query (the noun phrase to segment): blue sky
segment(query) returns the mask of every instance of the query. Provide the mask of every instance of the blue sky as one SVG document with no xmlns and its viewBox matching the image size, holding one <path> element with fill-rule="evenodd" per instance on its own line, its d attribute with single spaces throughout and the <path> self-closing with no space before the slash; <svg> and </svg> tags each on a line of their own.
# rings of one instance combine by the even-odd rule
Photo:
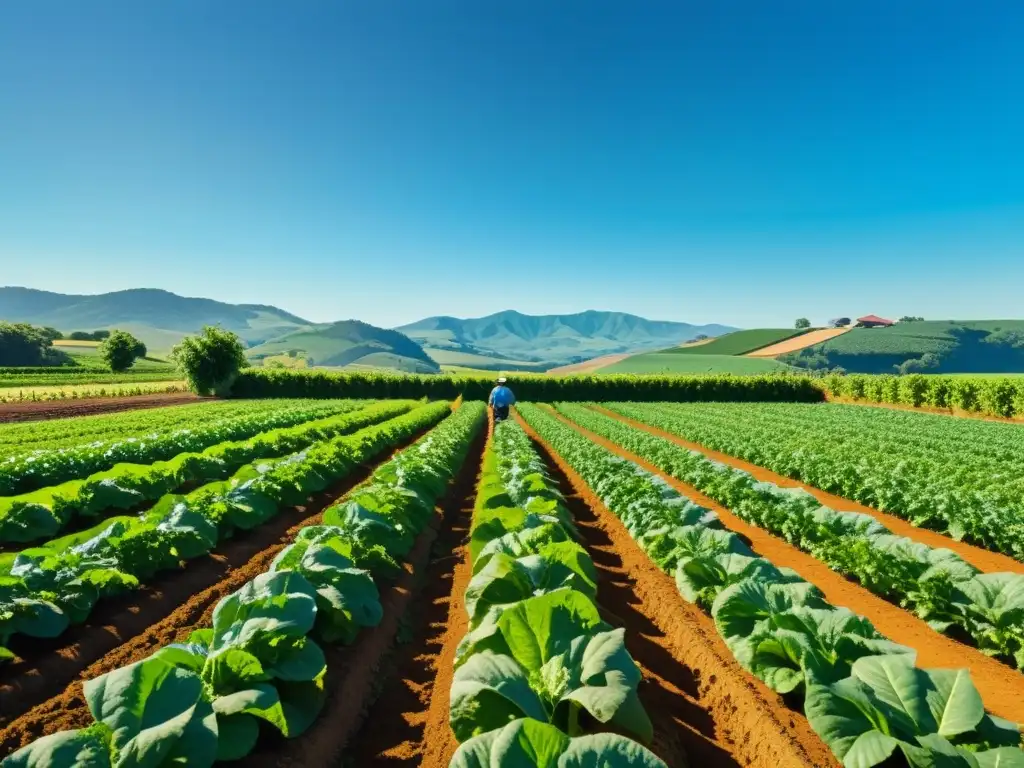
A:
<svg viewBox="0 0 1024 768">
<path fill-rule="evenodd" d="M 661 319 L 757 326 L 864 313 L 969 318 L 1022 316 L 1024 277 L 1024 4 L 1017 0 L 860 0 L 854 4 L 798 0 L 647 1 L 523 0 L 508 3 L 432 0 L 93 2 L 28 0 L 0 4 L 0 283 L 86 294 L 142 286 L 235 302 L 270 303 L 317 321 L 354 317 L 389 326 L 432 314 L 477 315 L 512 307 L 533 314 L 612 308 Z"/>
</svg>

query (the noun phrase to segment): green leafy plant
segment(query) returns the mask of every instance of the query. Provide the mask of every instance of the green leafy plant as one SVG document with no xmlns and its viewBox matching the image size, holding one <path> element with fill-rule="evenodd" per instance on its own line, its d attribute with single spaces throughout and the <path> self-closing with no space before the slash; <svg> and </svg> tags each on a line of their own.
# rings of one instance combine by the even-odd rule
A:
<svg viewBox="0 0 1024 768">
<path fill-rule="evenodd" d="M 213 326 L 205 326 L 199 335 L 186 337 L 172 350 L 171 357 L 188 382 L 190 388 L 199 395 L 227 394 L 240 371 L 248 366 L 242 342 L 236 334 Z"/>
</svg>

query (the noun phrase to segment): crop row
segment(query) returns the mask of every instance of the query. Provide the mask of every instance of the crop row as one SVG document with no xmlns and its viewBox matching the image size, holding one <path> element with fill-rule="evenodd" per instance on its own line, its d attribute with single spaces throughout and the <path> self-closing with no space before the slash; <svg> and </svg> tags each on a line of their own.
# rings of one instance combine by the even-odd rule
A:
<svg viewBox="0 0 1024 768">
<path fill-rule="evenodd" d="M 636 691 L 642 674 L 624 646 L 624 629 L 613 629 L 603 622 L 595 605 L 597 578 L 595 566 L 584 548 L 574 540 L 575 530 L 558 492 L 525 433 L 515 422 L 497 424 L 484 458 L 470 537 L 472 576 L 463 598 L 471 629 L 459 645 L 450 696 L 450 726 L 461 745 L 451 763 L 452 768 L 488 768 L 492 766 L 608 765 L 664 768 L 664 763 L 630 737 L 649 743 L 654 733 Z"/>
<path fill-rule="evenodd" d="M 842 376 L 827 376 L 822 382 L 824 389 L 833 397 L 870 402 L 905 405 L 915 407 L 925 406 L 944 409 L 953 409 L 1001 417 L 1012 417 L 1024 414 L 1024 379 L 1017 377 L 977 376 L 949 376 L 912 374 L 903 376 L 850 374 Z"/>
<path fill-rule="evenodd" d="M 350 401 L 335 401 L 328 403 L 292 403 L 281 409 L 270 407 L 210 420 L 198 414 L 195 421 L 166 432 L 155 432 L 139 437 L 125 437 L 113 436 L 67 447 L 51 449 L 38 449 L 13 455 L 0 462 L 0 493 L 4 496 L 27 492 L 69 480 L 83 478 L 123 462 L 143 464 L 170 459 L 181 453 L 200 450 L 230 440 L 241 440 L 271 429 L 293 425 L 362 407 L 363 403 Z"/>
<path fill-rule="evenodd" d="M 69 626 L 84 621 L 99 600 L 134 589 L 158 572 L 177 568 L 180 562 L 205 555 L 236 530 L 256 528 L 277 514 L 282 508 L 294 506 L 347 475 L 358 463 L 443 418 L 449 411 L 448 403 L 427 404 L 409 413 L 353 434 L 329 439 L 290 456 L 242 466 L 231 479 L 208 484 L 184 496 L 169 494 L 143 516 L 115 518 L 84 540 L 70 547 L 63 541 L 20 553 L 6 567 L 0 585 L 0 646 L 7 644 L 13 635 L 46 638 L 59 637 Z"/>
<path fill-rule="evenodd" d="M 981 573 L 949 549 L 936 549 L 893 534 L 870 515 L 829 509 L 803 489 L 784 489 L 767 482 L 759 482 L 751 475 L 579 405 L 561 404 L 557 410 L 577 424 L 638 455 L 727 508 L 742 519 L 773 534 L 828 565 L 834 571 L 853 578 L 870 591 L 915 612 L 939 632 L 955 626 L 968 635 L 985 654 L 1007 659 L 1018 668 L 1024 667 L 1024 575 L 1015 573 Z M 623 407 L 631 413 L 644 413 L 647 421 L 657 420 L 657 414 L 640 407 Z"/>
<path fill-rule="evenodd" d="M 187 484 L 208 482 L 225 478 L 245 465 L 258 460 L 276 458 L 399 415 L 411 409 L 416 401 L 388 401 L 296 425 L 269 430 L 243 440 L 221 442 L 199 452 L 182 453 L 169 460 L 145 464 L 119 463 L 109 470 L 18 496 L 0 498 L 0 543 L 33 541 L 53 536 L 75 520 L 107 516 L 112 511 L 133 509 L 157 500 Z"/>
<path fill-rule="evenodd" d="M 1020 733 L 1015 725 L 987 714 L 967 670 L 925 670 L 914 667 L 914 652 L 882 638 L 866 619 L 827 603 L 819 590 L 788 569 L 781 569 L 753 553 L 735 534 L 723 529 L 714 513 L 679 495 L 659 478 L 598 445 L 538 406 L 522 405 L 519 412 L 540 435 L 578 473 L 659 567 L 675 576 L 682 597 L 709 610 L 717 629 L 740 664 L 776 691 L 802 697 L 808 723 L 846 766 L 868 767 L 882 764 L 894 754 L 901 754 L 910 766 L 1021 766 Z"/>
<path fill-rule="evenodd" d="M 324 514 L 324 524 L 303 528 L 296 541 L 277 556 L 268 570 L 216 605 L 211 627 L 193 633 L 186 644 L 167 646 L 148 658 L 85 682 L 84 696 L 95 722 L 91 727 L 47 735 L 4 760 L 4 768 L 45 765 L 51 768 L 186 765 L 202 768 L 218 761 L 244 759 L 256 746 L 261 729 L 272 729 L 289 739 L 303 734 L 317 718 L 325 700 L 324 680 L 328 667 L 322 643 L 351 643 L 362 627 L 376 625 L 382 617 L 376 567 L 402 559 L 433 514 L 434 504 L 464 459 L 473 435 L 480 427 L 484 410 L 481 404 L 466 404 L 417 443 L 377 469 L 368 482 Z M 416 412 L 436 411 L 444 405 L 431 405 Z"/>
<path fill-rule="evenodd" d="M 125 397 L 157 394 L 186 393 L 189 389 L 184 381 L 168 381 L 165 376 L 162 380 L 149 382 L 133 382 L 106 384 L 65 384 L 44 385 L 34 384 L 0 387 L 0 404 L 14 403 L 49 402 L 85 399 Z"/>
<path fill-rule="evenodd" d="M 0 424 L 0 447 L 5 457 L 42 448 L 63 448 L 104 439 L 139 437 L 224 418 L 310 405 L 309 401 L 294 400 L 264 401 L 240 400 L 212 400 L 160 408 L 121 411 L 116 413 L 20 423 Z"/>
<path fill-rule="evenodd" d="M 899 516 L 918 526 L 933 529 L 1024 561 L 1024 477 L 1019 468 L 1019 458 L 997 459 L 972 453 L 969 427 L 984 426 L 1009 431 L 1007 439 L 1020 442 L 1016 426 L 968 424 L 953 419 L 912 414 L 866 413 L 848 406 L 819 406 L 804 411 L 795 405 L 746 405 L 712 404 L 697 406 L 669 404 L 647 409 L 628 404 L 614 404 L 613 410 L 683 437 L 708 448 L 730 454 L 805 483 Z M 905 419 L 937 420 L 946 440 L 933 439 L 930 447 L 914 449 L 912 434 L 917 424 L 906 424 Z"/>
<path fill-rule="evenodd" d="M 88 384 L 125 384 L 169 381 L 182 378 L 173 367 L 169 365 L 162 368 L 153 368 L 127 373 L 113 373 L 107 370 L 56 369 L 52 367 L 45 369 L 31 369 L 26 373 L 26 369 L 12 368 L 0 369 L 0 387 L 49 386 Z"/>
</svg>

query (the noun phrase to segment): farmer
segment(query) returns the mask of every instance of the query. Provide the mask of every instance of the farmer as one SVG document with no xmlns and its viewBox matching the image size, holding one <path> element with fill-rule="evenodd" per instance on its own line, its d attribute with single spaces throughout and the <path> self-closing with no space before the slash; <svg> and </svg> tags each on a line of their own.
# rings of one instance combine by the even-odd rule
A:
<svg viewBox="0 0 1024 768">
<path fill-rule="evenodd" d="M 495 423 L 499 422 L 508 418 L 509 414 L 509 407 L 516 402 L 515 397 L 511 390 L 506 385 L 506 377 L 501 377 L 497 379 L 497 384 L 490 394 L 488 403 L 493 408 L 494 419 Z"/>
</svg>

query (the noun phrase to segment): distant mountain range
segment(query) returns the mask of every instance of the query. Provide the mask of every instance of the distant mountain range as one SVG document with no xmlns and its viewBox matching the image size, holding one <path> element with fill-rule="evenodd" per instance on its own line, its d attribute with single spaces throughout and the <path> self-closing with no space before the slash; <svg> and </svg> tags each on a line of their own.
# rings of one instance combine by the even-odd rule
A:
<svg viewBox="0 0 1024 768">
<path fill-rule="evenodd" d="M 652 320 L 621 312 L 589 311 L 573 314 L 532 316 L 509 310 L 479 318 L 463 319 L 446 316 L 431 317 L 396 329 L 422 344 L 429 355 L 439 363 L 494 368 L 500 367 L 545 368 L 581 361 L 602 355 L 658 349 L 692 340 L 699 335 L 716 336 L 737 329 L 719 324 L 704 325 Z"/>
<path fill-rule="evenodd" d="M 235 305 L 202 298 L 187 298 L 160 289 L 134 289 L 95 295 L 69 295 L 19 287 L 0 287 L 0 319 L 56 328 L 64 332 L 119 328 L 130 332 L 139 338 L 152 350 L 166 351 L 183 337 L 198 331 L 205 325 L 217 325 L 237 333 L 248 345 L 255 345 L 314 324 L 275 307 L 264 305 Z"/>
<path fill-rule="evenodd" d="M 232 304 L 201 298 L 187 298 L 159 289 L 135 289 L 96 295 L 70 295 L 18 287 L 0 287 L 0 320 L 54 327 L 64 332 L 120 328 L 136 335 L 154 352 L 165 353 L 184 336 L 197 332 L 205 325 L 217 325 L 238 334 L 249 348 L 247 355 L 254 360 L 289 357 L 320 366 L 360 365 L 426 372 L 438 370 L 439 363 L 486 369 L 542 370 L 603 355 L 657 349 L 691 340 L 700 334 L 715 336 L 735 329 L 725 326 L 653 321 L 625 313 L 590 311 L 575 314 L 532 316 L 509 310 L 480 318 L 431 317 L 390 331 L 354 320 L 319 325 L 269 305 Z"/>
</svg>

